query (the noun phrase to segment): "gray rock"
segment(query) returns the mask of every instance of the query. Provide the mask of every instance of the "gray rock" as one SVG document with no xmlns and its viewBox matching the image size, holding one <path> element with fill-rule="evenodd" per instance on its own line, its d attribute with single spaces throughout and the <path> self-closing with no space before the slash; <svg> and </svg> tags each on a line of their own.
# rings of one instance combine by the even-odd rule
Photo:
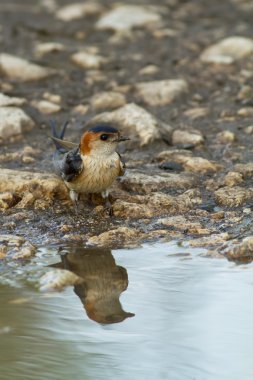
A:
<svg viewBox="0 0 253 380">
<path fill-rule="evenodd" d="M 0 71 L 1 71 L 10 78 L 14 80 L 25 81 L 29 81 L 42 79 L 57 73 L 56 70 L 49 68 L 44 67 L 34 64 L 33 64 L 28 61 L 12 55 L 4 53 L 0 54 Z"/>
<path fill-rule="evenodd" d="M 29 131 L 34 127 L 34 123 L 32 119 L 21 109 L 16 107 L 0 107 L 0 139 L 4 140 L 16 135 L 20 135 L 25 131 Z"/>
<path fill-rule="evenodd" d="M 102 16 L 96 24 L 97 29 L 111 29 L 116 31 L 120 31 L 129 30 L 135 27 L 139 26 L 143 26 L 150 23 L 158 22 L 161 18 L 159 14 L 155 12 L 153 8 L 147 6 L 129 5 L 121 5 Z"/>
<path fill-rule="evenodd" d="M 137 96 L 148 105 L 155 106 L 170 104 L 172 102 L 177 98 L 183 94 L 188 93 L 188 85 L 186 81 L 181 79 L 177 79 L 173 80 L 162 80 L 149 82 L 137 83 L 135 86 Z"/>
<path fill-rule="evenodd" d="M 213 45 L 204 50 L 200 57 L 201 61 L 206 62 L 224 64 L 230 64 L 236 61 L 253 53 L 253 40 L 249 38 L 241 37 L 237 36 L 233 36 L 224 39 Z"/>
</svg>

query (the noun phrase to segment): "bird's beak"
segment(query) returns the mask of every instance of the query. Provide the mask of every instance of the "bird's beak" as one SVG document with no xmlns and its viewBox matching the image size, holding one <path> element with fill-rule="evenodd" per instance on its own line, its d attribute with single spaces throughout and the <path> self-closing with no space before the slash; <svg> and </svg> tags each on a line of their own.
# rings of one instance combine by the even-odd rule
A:
<svg viewBox="0 0 253 380">
<path fill-rule="evenodd" d="M 115 141 L 120 142 L 126 141 L 131 139 L 130 138 L 125 136 L 121 136 Z"/>
</svg>

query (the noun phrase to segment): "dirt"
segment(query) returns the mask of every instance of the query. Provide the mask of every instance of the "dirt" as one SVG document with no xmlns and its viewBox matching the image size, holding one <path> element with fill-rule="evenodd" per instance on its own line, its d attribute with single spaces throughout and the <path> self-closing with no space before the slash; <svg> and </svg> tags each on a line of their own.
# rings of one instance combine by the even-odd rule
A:
<svg viewBox="0 0 253 380">
<path fill-rule="evenodd" d="M 49 120 L 55 118 L 59 124 L 70 119 L 66 138 L 77 143 L 86 125 L 98 112 L 90 106 L 92 97 L 98 93 L 117 91 L 123 93 L 127 103 L 136 103 L 175 130 L 192 131 L 203 136 L 198 144 L 185 144 L 177 138 L 175 146 L 162 139 L 141 147 L 133 143 L 122 148 L 121 153 L 127 164 L 128 177 L 135 178 L 134 187 L 127 177 L 113 187 L 112 199 L 117 205 L 115 210 L 125 210 L 110 219 L 101 205 L 94 208 L 84 204 L 80 212 L 76 214 L 67 198 L 62 199 L 55 194 L 52 202 L 42 204 L 38 202 L 19 207 L 20 195 L 15 195 L 17 200 L 1 210 L 1 233 L 22 236 L 35 245 L 60 243 L 70 240 L 95 241 L 93 237 L 110 230 L 116 230 L 123 225 L 130 229 L 137 229 L 142 241 L 161 238 L 153 232 L 159 229 L 158 218 L 185 214 L 186 223 L 200 223 L 201 229 L 189 229 L 171 225 L 166 227 L 168 238 L 176 235 L 180 240 L 184 240 L 227 233 L 224 243 L 230 238 L 241 240 L 253 234 L 252 221 L 253 184 L 251 176 L 242 174 L 239 181 L 224 177 L 230 172 L 240 172 L 236 166 L 253 162 L 253 133 L 252 124 L 253 94 L 253 54 L 231 64 L 212 64 L 201 62 L 200 56 L 204 49 L 221 39 L 235 35 L 251 37 L 253 32 L 252 18 L 253 8 L 251 1 L 229 0 L 223 2 L 216 0 L 209 2 L 198 0 L 191 1 L 181 0 L 139 1 L 138 5 L 155 5 L 161 17 L 159 24 L 136 27 L 121 35 L 111 30 L 98 30 L 94 25 L 101 14 L 66 22 L 56 19 L 54 10 L 49 12 L 49 5 L 54 6 L 54 1 L 7 1 L 0 0 L 0 37 L 1 52 L 8 53 L 57 70 L 57 74 L 47 79 L 21 82 L 2 75 L 0 82 L 0 90 L 8 95 L 27 99 L 27 105 L 21 106 L 35 121 L 35 127 L 18 138 L 6 141 L 0 146 L 0 163 L 2 168 L 29 172 L 53 173 L 52 156 L 54 148 L 49 138 L 50 133 Z M 197 202 L 192 201 L 187 211 L 184 204 L 171 212 L 168 207 L 162 212 L 151 213 L 142 207 L 149 207 L 141 197 L 144 184 L 136 182 L 136 171 L 142 175 L 157 179 L 147 192 L 156 193 L 156 189 L 175 198 L 190 190 L 198 189 Z M 184 79 L 188 85 L 188 92 L 163 105 L 150 105 L 140 98 L 135 90 L 135 84 L 166 79 Z M 71 60 L 71 55 L 84 48 L 91 48 L 107 59 L 97 71 L 82 69 Z M 205 158 L 214 170 L 194 170 L 200 159 L 191 160 L 191 165 L 181 167 L 182 161 L 171 158 L 160 161 L 159 154 L 164 151 L 182 150 L 181 155 Z M 42 100 L 45 92 L 61 96 L 61 110 L 51 115 L 42 114 L 33 107 L 34 101 Z M 63 43 L 65 50 L 49 53 L 39 57 L 35 53 L 35 47 L 41 42 L 53 42 Z M 189 187 L 177 186 L 177 181 L 173 179 L 173 186 L 159 186 L 159 178 L 169 178 L 168 173 L 178 176 L 179 184 L 185 176 L 189 178 Z M 101 0 L 102 14 L 116 6 L 113 1 Z M 84 106 L 84 114 L 75 113 L 74 108 L 80 105 Z M 56 8 L 66 5 L 68 1 L 57 1 Z M 133 219 L 126 202 L 135 210 Z M 27 146 L 33 149 L 29 154 L 24 152 Z M 132 0 L 127 3 L 137 5 Z M 246 85 L 249 91 L 243 91 Z"/>
</svg>

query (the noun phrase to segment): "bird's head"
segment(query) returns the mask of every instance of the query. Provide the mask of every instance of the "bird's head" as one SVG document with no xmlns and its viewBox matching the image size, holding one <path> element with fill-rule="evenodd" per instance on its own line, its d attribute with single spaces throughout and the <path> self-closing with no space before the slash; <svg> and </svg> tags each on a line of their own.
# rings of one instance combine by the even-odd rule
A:
<svg viewBox="0 0 253 380">
<path fill-rule="evenodd" d="M 119 131 L 115 128 L 107 125 L 98 125 L 91 128 L 86 132 L 82 136 L 80 144 L 80 150 L 82 155 L 102 155 L 106 156 L 110 155 L 116 151 L 117 145 L 120 142 L 125 141 L 130 139 L 123 136 L 122 137 Z"/>
</svg>

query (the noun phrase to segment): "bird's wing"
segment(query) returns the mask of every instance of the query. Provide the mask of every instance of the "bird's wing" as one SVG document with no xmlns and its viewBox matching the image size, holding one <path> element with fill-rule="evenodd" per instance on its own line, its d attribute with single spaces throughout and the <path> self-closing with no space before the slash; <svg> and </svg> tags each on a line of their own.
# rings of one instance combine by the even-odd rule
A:
<svg viewBox="0 0 253 380">
<path fill-rule="evenodd" d="M 123 160 L 120 154 L 117 152 L 119 157 L 120 168 L 119 173 L 119 174 L 117 175 L 122 176 L 125 174 L 126 168 L 125 162 Z"/>
<path fill-rule="evenodd" d="M 62 152 L 57 151 L 54 156 L 54 166 L 57 173 L 64 181 L 69 182 L 73 181 L 74 179 L 78 177 L 83 170 L 84 168 L 83 162 L 80 153 L 79 147 L 72 149 L 65 153 L 60 153 Z"/>
<path fill-rule="evenodd" d="M 51 139 L 59 146 L 67 150 L 72 150 L 70 149 L 77 148 L 78 146 L 78 144 L 70 142 L 66 140 L 63 140 L 53 136 L 50 136 Z"/>
</svg>

